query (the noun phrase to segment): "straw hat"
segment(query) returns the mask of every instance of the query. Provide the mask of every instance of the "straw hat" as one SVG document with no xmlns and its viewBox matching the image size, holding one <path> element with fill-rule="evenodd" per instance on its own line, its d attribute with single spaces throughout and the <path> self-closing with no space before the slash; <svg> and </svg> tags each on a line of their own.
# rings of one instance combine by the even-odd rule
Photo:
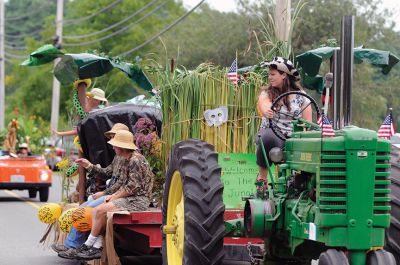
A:
<svg viewBox="0 0 400 265">
<path fill-rule="evenodd" d="M 19 148 L 28 148 L 28 144 L 26 143 L 21 143 L 19 146 Z"/>
<path fill-rule="evenodd" d="M 129 131 L 124 130 L 120 130 L 118 131 L 117 131 L 113 139 L 111 139 L 108 143 L 114 146 L 126 149 L 134 150 L 137 149 L 136 144 L 135 146 L 134 141 L 133 134 Z"/>
<path fill-rule="evenodd" d="M 81 79 L 83 80 L 78 80 L 74 81 L 73 86 L 74 88 L 78 88 L 79 84 L 81 83 L 85 83 L 86 87 L 90 87 L 92 83 L 91 79 Z"/>
<path fill-rule="evenodd" d="M 114 124 L 110 131 L 108 131 L 104 133 L 105 137 L 110 138 L 111 136 L 111 134 L 115 134 L 116 132 L 120 130 L 124 130 L 129 131 L 128 125 L 127 127 L 125 124 L 119 123 L 115 123 L 117 124 Z"/>
<path fill-rule="evenodd" d="M 98 88 L 94 88 L 89 91 L 91 92 L 87 92 L 86 95 L 87 96 L 98 100 L 101 101 L 107 102 L 108 101 L 105 97 L 105 93 L 102 89 Z"/>
</svg>

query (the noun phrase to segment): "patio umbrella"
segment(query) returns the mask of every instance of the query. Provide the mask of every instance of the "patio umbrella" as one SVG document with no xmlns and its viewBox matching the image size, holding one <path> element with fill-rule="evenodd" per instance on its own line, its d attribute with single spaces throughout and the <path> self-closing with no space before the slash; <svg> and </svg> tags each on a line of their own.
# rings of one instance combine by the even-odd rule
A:
<svg viewBox="0 0 400 265">
<path fill-rule="evenodd" d="M 21 65 L 26 66 L 36 66 L 44 64 L 51 62 L 55 59 L 64 55 L 64 53 L 60 50 L 55 47 L 55 46 L 49 44 L 43 46 L 39 48 L 35 51 L 30 54 L 29 59 L 28 59 L 21 63 Z"/>
<path fill-rule="evenodd" d="M 89 78 L 99 77 L 111 71 L 112 69 L 117 68 L 123 72 L 134 82 L 145 90 L 151 91 L 152 85 L 145 74 L 138 65 L 133 64 L 121 61 L 122 60 L 97 55 L 89 53 L 84 53 L 74 54 L 64 53 L 56 48 L 52 45 L 46 45 L 41 47 L 30 55 L 29 59 L 23 62 L 21 65 L 28 66 L 36 66 L 45 64 L 50 62 L 57 58 L 61 58 L 61 59 L 54 68 L 54 74 L 61 84 L 66 85 L 72 84 L 75 80 Z"/>
<path fill-rule="evenodd" d="M 321 84 L 320 81 L 315 82 L 314 78 L 320 79 L 323 77 L 317 76 L 322 62 L 329 59 L 333 56 L 334 50 L 339 50 L 341 47 L 322 47 L 312 50 L 308 51 L 297 56 L 296 57 L 297 62 L 303 73 L 302 72 L 303 77 L 308 80 L 305 85 L 307 85 L 307 82 L 312 83 L 316 83 Z M 380 67 L 383 74 L 388 74 L 394 65 L 395 65 L 399 62 L 399 58 L 388 51 L 384 51 L 373 49 L 366 49 L 362 47 L 354 48 L 354 63 L 359 64 L 363 62 L 367 62 L 376 67 Z M 319 86 L 317 90 L 320 90 Z"/>
</svg>

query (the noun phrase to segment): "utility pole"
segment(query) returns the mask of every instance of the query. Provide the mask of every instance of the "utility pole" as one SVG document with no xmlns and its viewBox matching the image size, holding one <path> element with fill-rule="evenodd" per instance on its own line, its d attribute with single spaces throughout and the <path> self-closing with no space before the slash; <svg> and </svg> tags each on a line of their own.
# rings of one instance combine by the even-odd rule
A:
<svg viewBox="0 0 400 265">
<path fill-rule="evenodd" d="M 276 34 L 279 40 L 287 42 L 289 37 L 289 34 L 291 26 L 291 0 L 276 0 L 275 17 L 276 30 Z"/>
<path fill-rule="evenodd" d="M 5 9 L 4 0 L 0 0 L 0 130 L 4 128 L 5 124 L 5 83 L 4 85 L 5 77 L 5 58 L 4 47 L 5 27 L 5 23 L 4 25 L 5 17 L 4 19 L 5 12 L 4 7 Z"/>
<path fill-rule="evenodd" d="M 51 128 L 53 131 L 57 131 L 58 129 L 59 110 L 60 92 L 60 84 L 58 80 L 54 77 L 53 78 L 52 102 L 51 119 Z M 55 40 L 59 42 L 56 44 L 61 44 L 62 42 L 63 19 L 64 0 L 57 0 L 57 5 L 56 22 L 55 20 L 56 26 L 56 33 Z M 59 59 L 57 59 L 56 58 L 54 66 L 58 63 Z M 52 139 L 55 143 L 55 136 L 56 138 L 55 134 Z"/>
</svg>

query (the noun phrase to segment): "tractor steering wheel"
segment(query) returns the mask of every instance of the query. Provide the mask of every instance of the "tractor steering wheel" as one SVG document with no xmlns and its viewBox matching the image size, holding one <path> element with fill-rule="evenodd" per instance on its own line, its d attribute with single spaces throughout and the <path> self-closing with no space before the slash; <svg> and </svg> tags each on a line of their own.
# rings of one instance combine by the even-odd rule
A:
<svg viewBox="0 0 400 265">
<path fill-rule="evenodd" d="M 317 116 L 318 118 L 320 115 L 320 110 L 317 103 L 316 102 L 312 97 L 300 91 L 290 91 L 292 92 L 287 92 L 282 94 L 275 99 L 272 103 L 271 108 L 273 111 L 282 115 L 290 117 L 294 120 L 299 119 L 299 118 L 304 111 L 310 104 L 314 106 Z M 295 94 L 296 95 L 300 95 L 310 100 L 310 102 L 306 106 L 302 108 L 300 112 L 296 114 L 296 116 L 291 114 L 281 113 L 280 110 L 281 106 L 280 102 L 284 97 Z M 269 126 L 277 137 L 284 141 L 290 137 L 291 136 L 283 132 L 277 125 L 279 118 L 274 117 L 269 119 Z"/>
</svg>

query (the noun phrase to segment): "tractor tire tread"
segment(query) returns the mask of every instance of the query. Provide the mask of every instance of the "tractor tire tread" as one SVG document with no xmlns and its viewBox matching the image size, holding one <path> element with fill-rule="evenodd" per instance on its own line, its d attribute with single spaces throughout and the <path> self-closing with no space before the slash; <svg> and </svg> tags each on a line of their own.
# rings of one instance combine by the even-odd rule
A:
<svg viewBox="0 0 400 265">
<path fill-rule="evenodd" d="M 185 220 L 184 251 L 182 265 L 214 265 L 221 264 L 224 256 L 223 245 L 223 239 L 225 231 L 224 220 L 224 215 L 225 207 L 222 199 L 223 189 L 223 185 L 220 178 L 221 170 L 218 164 L 218 155 L 214 150 L 213 146 L 203 141 L 193 139 L 189 139 L 178 143 L 173 146 L 170 154 L 166 176 L 166 182 L 164 190 L 163 209 L 163 224 L 165 224 L 167 209 L 169 188 L 173 174 L 179 170 L 182 179 L 184 198 Z M 163 264 L 168 265 L 167 251 L 165 241 L 167 236 L 163 235 Z"/>
</svg>

